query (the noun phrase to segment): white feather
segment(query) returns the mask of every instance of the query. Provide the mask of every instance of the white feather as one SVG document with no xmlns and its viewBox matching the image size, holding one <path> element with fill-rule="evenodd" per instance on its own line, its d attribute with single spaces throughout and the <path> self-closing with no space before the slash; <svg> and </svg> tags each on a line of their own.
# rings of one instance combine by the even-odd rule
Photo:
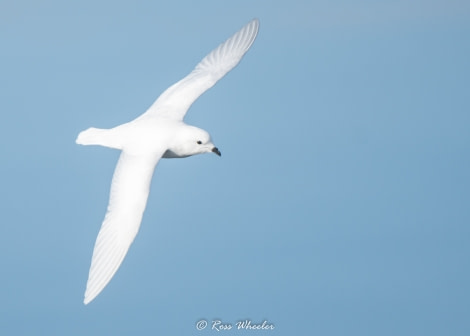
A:
<svg viewBox="0 0 470 336">
<path fill-rule="evenodd" d="M 95 298 L 109 282 L 118 269 L 138 232 L 147 201 L 151 181 L 154 169 L 161 157 L 184 157 L 201 153 L 212 152 L 220 156 L 220 152 L 213 144 L 209 134 L 204 130 L 185 124 L 182 120 L 192 103 L 204 92 L 211 87 L 228 72 L 237 65 L 253 42 L 257 34 L 259 22 L 255 19 L 204 58 L 189 75 L 166 90 L 144 114 L 132 121 L 108 130 L 92 128 L 80 133 L 76 142 L 83 145 L 100 145 L 122 150 L 112 181 L 108 209 L 97 238 L 94 248 L 84 301 L 86 305 Z"/>
<path fill-rule="evenodd" d="M 190 74 L 164 91 L 148 110 L 139 117 L 146 117 L 154 115 L 165 116 L 177 120 L 183 120 L 186 113 L 195 100 L 237 65 L 248 50 L 256 38 L 259 27 L 259 21 L 256 18 L 246 25 L 239 31 L 207 55 L 194 69 Z"/>
<path fill-rule="evenodd" d="M 88 303 L 96 297 L 109 282 L 121 264 L 139 229 L 141 221 L 146 205 L 151 181 L 154 169 L 160 157 L 155 155 L 147 156 L 129 154 L 123 151 L 118 161 L 112 181 L 109 203 L 106 215 L 98 235 L 95 245 L 85 295 L 84 304 Z"/>
</svg>

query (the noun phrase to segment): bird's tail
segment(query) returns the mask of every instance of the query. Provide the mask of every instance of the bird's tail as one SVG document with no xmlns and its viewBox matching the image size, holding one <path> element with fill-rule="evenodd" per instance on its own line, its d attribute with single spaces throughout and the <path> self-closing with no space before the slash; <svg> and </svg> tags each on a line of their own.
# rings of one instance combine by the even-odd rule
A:
<svg viewBox="0 0 470 336">
<path fill-rule="evenodd" d="M 98 145 L 118 149 L 122 149 L 122 146 L 115 132 L 113 132 L 113 129 L 100 129 L 91 127 L 84 131 L 80 132 L 76 140 L 76 143 L 82 145 Z"/>
</svg>

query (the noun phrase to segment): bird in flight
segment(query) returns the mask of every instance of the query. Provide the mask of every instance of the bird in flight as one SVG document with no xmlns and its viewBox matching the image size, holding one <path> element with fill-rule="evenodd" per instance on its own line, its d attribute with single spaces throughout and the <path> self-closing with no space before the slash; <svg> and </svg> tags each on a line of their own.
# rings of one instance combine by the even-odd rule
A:
<svg viewBox="0 0 470 336">
<path fill-rule="evenodd" d="M 122 150 L 112 180 L 108 208 L 95 244 L 84 299 L 84 305 L 90 302 L 105 288 L 120 266 L 139 229 L 147 201 L 153 172 L 160 158 L 182 158 L 203 153 L 211 152 L 221 156 L 219 149 L 214 145 L 208 132 L 202 129 L 186 124 L 183 120 L 186 113 L 195 100 L 238 64 L 255 40 L 259 27 L 259 21 L 254 19 L 201 60 L 190 74 L 164 91 L 145 113 L 131 121 L 110 129 L 89 128 L 78 135 L 76 143 L 82 145 L 98 145 Z"/>
</svg>

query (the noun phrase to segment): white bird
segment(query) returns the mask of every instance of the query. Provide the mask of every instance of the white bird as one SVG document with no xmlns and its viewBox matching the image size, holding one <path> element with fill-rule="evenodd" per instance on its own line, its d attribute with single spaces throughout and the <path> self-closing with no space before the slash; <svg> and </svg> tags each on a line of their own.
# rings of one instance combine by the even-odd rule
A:
<svg viewBox="0 0 470 336">
<path fill-rule="evenodd" d="M 148 198 L 151 180 L 155 167 L 161 158 L 181 158 L 201 153 L 212 152 L 220 156 L 220 152 L 213 143 L 207 131 L 183 123 L 183 119 L 187 111 L 195 100 L 238 64 L 256 38 L 260 22 L 255 18 L 231 37 L 207 55 L 194 69 L 190 74 L 164 91 L 145 113 L 131 121 L 111 129 L 89 128 L 78 135 L 75 143 L 83 145 L 98 145 L 118 149 L 122 151 L 113 176 L 107 212 L 95 243 L 83 304 L 88 304 L 104 289 L 119 268 L 139 229 Z"/>
</svg>

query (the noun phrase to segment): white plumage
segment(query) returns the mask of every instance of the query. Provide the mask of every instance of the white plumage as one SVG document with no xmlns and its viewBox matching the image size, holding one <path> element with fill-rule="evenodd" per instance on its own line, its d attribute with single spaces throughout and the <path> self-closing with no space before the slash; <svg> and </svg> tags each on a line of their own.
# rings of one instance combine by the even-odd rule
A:
<svg viewBox="0 0 470 336">
<path fill-rule="evenodd" d="M 220 152 L 213 144 L 209 134 L 204 130 L 185 124 L 183 119 L 188 109 L 196 99 L 238 64 L 255 39 L 259 28 L 259 22 L 255 18 L 234 35 L 206 56 L 190 74 L 164 91 L 146 112 L 134 120 L 111 129 L 90 128 L 80 133 L 76 142 L 83 145 L 99 145 L 122 150 L 112 181 L 108 208 L 95 244 L 84 300 L 85 305 L 95 298 L 109 282 L 121 264 L 138 231 L 147 202 L 152 176 L 156 165 L 161 157 L 182 157 L 209 152 L 213 152 L 220 156 Z"/>
</svg>

